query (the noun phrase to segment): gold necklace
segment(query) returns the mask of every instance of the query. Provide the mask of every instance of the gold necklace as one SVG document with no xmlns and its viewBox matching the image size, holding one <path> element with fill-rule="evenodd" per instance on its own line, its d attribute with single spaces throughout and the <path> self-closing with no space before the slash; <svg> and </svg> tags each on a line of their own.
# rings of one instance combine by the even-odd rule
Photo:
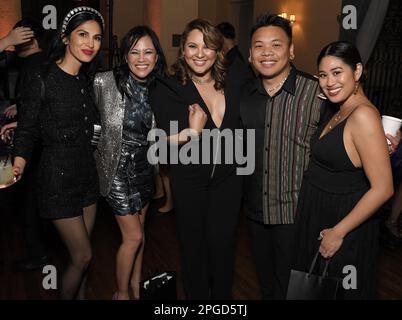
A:
<svg viewBox="0 0 402 320">
<path fill-rule="evenodd" d="M 329 130 L 332 130 L 335 125 L 336 127 L 336 125 L 342 117 L 341 118 L 340 109 L 335 115 L 333 119 L 334 123 L 334 124 L 333 126 L 330 122 L 328 129 L 329 127 Z"/>
<path fill-rule="evenodd" d="M 199 79 L 195 77 L 191 77 L 191 80 L 196 83 L 200 85 L 204 85 L 210 83 L 214 80 L 212 77 L 206 80 Z"/>
<path fill-rule="evenodd" d="M 358 105 L 355 106 L 349 109 L 351 111 L 344 116 L 341 115 L 341 110 L 339 110 L 331 120 L 329 124 L 328 129 L 331 130 L 342 120 L 345 118 L 346 118 L 356 109 Z M 332 126 L 331 122 L 335 122 L 334 123 Z"/>
<path fill-rule="evenodd" d="M 275 92 L 280 88 L 281 88 L 284 83 L 287 79 L 290 73 L 288 73 L 285 78 L 281 80 L 281 82 L 274 86 L 270 88 L 267 88 L 268 95 L 269 94 L 273 92 Z"/>
</svg>

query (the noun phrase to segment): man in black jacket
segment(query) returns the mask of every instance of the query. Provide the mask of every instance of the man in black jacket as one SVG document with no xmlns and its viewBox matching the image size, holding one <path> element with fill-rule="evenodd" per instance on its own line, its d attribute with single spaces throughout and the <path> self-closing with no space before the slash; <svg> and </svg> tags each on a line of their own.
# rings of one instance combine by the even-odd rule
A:
<svg viewBox="0 0 402 320">
<path fill-rule="evenodd" d="M 238 60 L 244 64 L 245 64 L 245 60 L 238 47 L 235 41 L 236 35 L 234 26 L 228 22 L 222 22 L 215 27 L 220 31 L 224 38 L 224 42 L 223 51 L 224 51 L 226 60 L 228 61 L 228 65 L 230 66 L 234 61 Z"/>
</svg>

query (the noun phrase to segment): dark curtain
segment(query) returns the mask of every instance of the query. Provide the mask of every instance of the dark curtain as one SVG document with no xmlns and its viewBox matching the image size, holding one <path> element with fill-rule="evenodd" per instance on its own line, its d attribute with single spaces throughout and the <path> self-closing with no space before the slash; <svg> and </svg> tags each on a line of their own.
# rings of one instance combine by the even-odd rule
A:
<svg viewBox="0 0 402 320">
<path fill-rule="evenodd" d="M 346 15 L 341 12 L 340 21 L 340 40 L 352 42 L 350 43 L 356 43 L 357 36 L 359 29 L 363 22 L 368 9 L 370 4 L 370 0 L 343 0 L 342 3 L 342 10 L 345 6 L 349 5 L 353 5 L 357 10 L 357 28 L 356 30 L 352 29 L 347 30 L 343 28 L 342 23 L 343 19 Z"/>
</svg>

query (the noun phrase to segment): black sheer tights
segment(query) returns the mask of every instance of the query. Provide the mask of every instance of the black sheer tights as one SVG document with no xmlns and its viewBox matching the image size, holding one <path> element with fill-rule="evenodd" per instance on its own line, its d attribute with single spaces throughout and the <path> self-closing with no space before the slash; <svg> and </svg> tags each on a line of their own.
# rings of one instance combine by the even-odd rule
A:
<svg viewBox="0 0 402 320">
<path fill-rule="evenodd" d="M 92 257 L 90 238 L 95 220 L 96 214 L 96 204 L 91 205 L 91 206 L 84 208 L 83 216 L 78 216 L 78 217 L 54 220 L 53 222 L 68 250 L 71 260 L 64 272 L 62 276 L 61 285 L 61 291 L 60 295 L 62 300 L 85 299 L 85 295 L 87 275 L 87 269 Z"/>
</svg>

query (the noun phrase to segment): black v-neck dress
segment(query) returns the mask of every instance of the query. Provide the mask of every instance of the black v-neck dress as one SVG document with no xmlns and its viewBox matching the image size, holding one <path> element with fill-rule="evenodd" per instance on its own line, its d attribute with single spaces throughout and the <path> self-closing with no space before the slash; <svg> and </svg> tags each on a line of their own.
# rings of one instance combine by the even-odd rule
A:
<svg viewBox="0 0 402 320">
<path fill-rule="evenodd" d="M 226 145 L 222 142 L 218 147 L 222 156 L 221 164 L 216 163 L 216 150 L 210 150 L 209 157 L 199 149 L 200 156 L 210 160 L 210 164 L 170 164 L 170 176 L 177 218 L 178 234 L 181 252 L 185 291 L 189 299 L 231 299 L 234 256 L 234 236 L 241 204 L 242 188 L 242 176 L 236 174 L 237 163 L 225 164 L 225 160 L 229 155 L 234 156 L 233 146 Z M 241 128 L 239 109 L 239 99 L 243 76 L 229 71 L 224 91 L 226 103 L 223 121 L 219 129 L 215 125 L 208 109 L 192 81 L 182 85 L 176 77 L 162 78 L 157 79 L 155 88 L 151 91 L 150 97 L 151 107 L 155 115 L 157 126 L 165 131 L 169 136 L 170 121 L 178 121 L 178 132 L 189 127 L 188 118 L 189 113 L 188 109 L 189 105 L 198 103 L 209 117 L 204 129 L 214 129 L 218 135 L 225 133 L 234 135 L 234 130 Z M 201 135 L 199 147 L 202 145 L 203 137 Z M 170 156 L 171 163 L 174 157 Z"/>
<path fill-rule="evenodd" d="M 312 156 L 308 169 L 305 173 L 299 199 L 296 221 L 297 231 L 294 269 L 308 271 L 314 256 L 320 245 L 319 234 L 323 229 L 332 228 L 347 215 L 370 188 L 369 182 L 362 168 L 356 168 L 351 161 L 346 151 L 343 139 L 343 133 L 347 118 L 325 135 L 319 138 L 327 123 L 323 123 L 312 138 L 311 144 Z M 345 237 L 342 245 L 332 258 L 329 267 L 329 276 L 343 278 L 348 275 L 352 275 L 351 266 L 355 267 L 357 278 L 357 289 L 343 290 L 341 295 L 345 299 L 369 299 L 374 298 L 375 286 L 376 262 L 378 247 L 378 219 L 372 217 L 363 223 Z M 321 259 L 321 268 L 325 260 Z"/>
</svg>

